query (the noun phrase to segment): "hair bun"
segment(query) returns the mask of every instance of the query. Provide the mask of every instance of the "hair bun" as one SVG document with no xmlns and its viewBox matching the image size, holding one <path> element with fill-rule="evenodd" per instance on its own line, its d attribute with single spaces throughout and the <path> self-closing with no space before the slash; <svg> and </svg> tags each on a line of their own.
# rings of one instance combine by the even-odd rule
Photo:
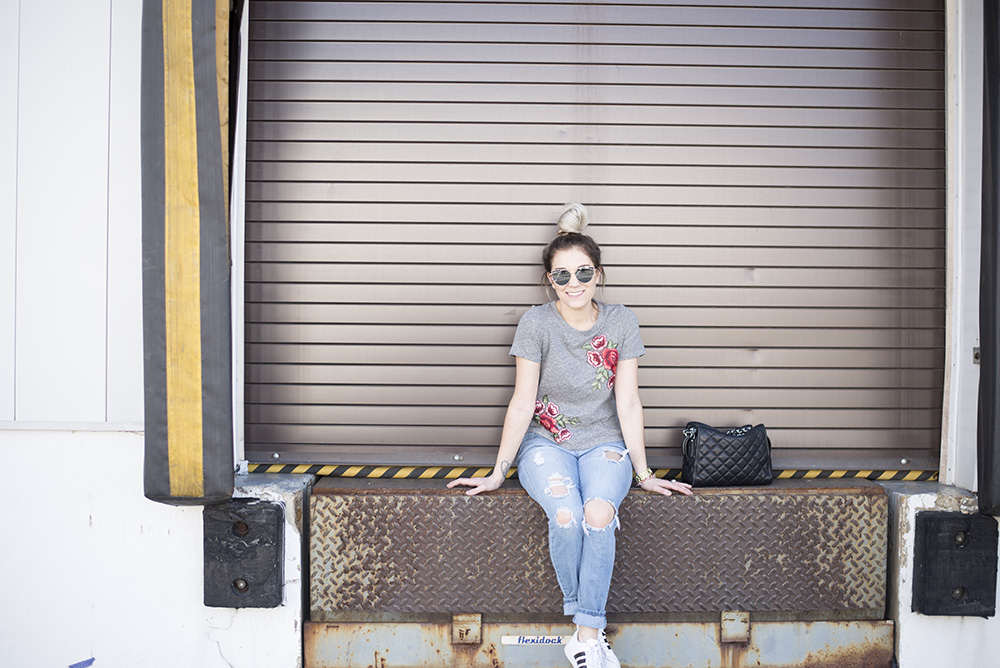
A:
<svg viewBox="0 0 1000 668">
<path fill-rule="evenodd" d="M 581 235 L 589 223 L 589 214 L 586 208 L 581 204 L 577 202 L 573 202 L 565 205 L 557 223 L 559 236 L 575 233 Z"/>
</svg>

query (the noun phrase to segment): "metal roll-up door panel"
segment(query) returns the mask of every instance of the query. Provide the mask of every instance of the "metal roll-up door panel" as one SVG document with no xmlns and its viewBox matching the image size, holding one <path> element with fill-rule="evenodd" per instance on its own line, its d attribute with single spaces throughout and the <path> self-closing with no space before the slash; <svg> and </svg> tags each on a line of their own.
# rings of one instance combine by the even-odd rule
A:
<svg viewBox="0 0 1000 668">
<path fill-rule="evenodd" d="M 539 256 L 564 201 L 582 201 L 592 210 L 592 234 L 604 249 L 609 279 L 602 298 L 636 310 L 648 351 L 640 375 L 651 463 L 661 468 L 679 465 L 680 428 L 691 418 L 724 426 L 763 421 L 771 433 L 778 468 L 937 469 L 939 452 L 945 333 L 944 8 L 940 0 L 802 3 L 791 0 L 753 7 L 741 2 L 672 3 L 250 2 L 246 232 L 246 454 L 250 462 L 411 465 L 491 465 L 514 375 L 508 350 L 518 318 L 530 306 L 552 298 L 541 289 Z"/>
</svg>

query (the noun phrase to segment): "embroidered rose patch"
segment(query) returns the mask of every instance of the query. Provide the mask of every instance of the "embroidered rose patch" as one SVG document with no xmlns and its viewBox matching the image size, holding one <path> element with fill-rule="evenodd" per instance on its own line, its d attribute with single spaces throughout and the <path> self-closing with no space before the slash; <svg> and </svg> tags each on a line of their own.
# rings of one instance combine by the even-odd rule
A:
<svg viewBox="0 0 1000 668">
<path fill-rule="evenodd" d="M 594 337 L 589 344 L 585 344 L 582 348 L 587 351 L 587 360 L 589 364 L 597 369 L 595 381 L 591 385 L 593 391 L 597 391 L 606 385 L 607 389 L 613 389 L 615 382 L 615 373 L 619 357 L 616 343 L 610 340 L 604 335 L 599 335 Z"/>
<path fill-rule="evenodd" d="M 579 423 L 579 417 L 568 418 L 560 413 L 558 405 L 549 401 L 547 395 L 535 403 L 534 419 L 538 422 L 547 430 L 552 433 L 555 441 L 560 444 L 572 438 L 572 432 L 566 427 L 575 425 Z"/>
</svg>

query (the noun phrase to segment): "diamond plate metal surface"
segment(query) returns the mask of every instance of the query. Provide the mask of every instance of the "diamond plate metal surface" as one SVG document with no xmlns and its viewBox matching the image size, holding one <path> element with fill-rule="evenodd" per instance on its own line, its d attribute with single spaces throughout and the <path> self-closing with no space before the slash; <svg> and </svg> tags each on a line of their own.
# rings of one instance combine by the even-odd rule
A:
<svg viewBox="0 0 1000 668">
<path fill-rule="evenodd" d="M 702 613 L 736 610 L 810 615 L 814 618 L 881 619 L 885 607 L 888 504 L 883 488 L 867 481 L 780 481 L 767 488 L 705 489 L 690 497 L 664 497 L 633 490 L 622 505 L 617 559 L 607 611 L 627 615 Z M 548 557 L 546 520 L 539 507 L 516 485 L 474 498 L 442 487 L 440 481 L 333 481 L 319 483 L 312 496 L 310 555 L 312 621 L 330 620 L 344 613 L 562 613 L 561 597 Z"/>
</svg>

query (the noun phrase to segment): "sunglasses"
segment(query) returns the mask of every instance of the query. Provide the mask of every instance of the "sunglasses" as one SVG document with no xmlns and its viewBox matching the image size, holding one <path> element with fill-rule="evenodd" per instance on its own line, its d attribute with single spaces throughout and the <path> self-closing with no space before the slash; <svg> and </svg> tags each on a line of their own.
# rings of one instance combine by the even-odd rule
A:
<svg viewBox="0 0 1000 668">
<path fill-rule="evenodd" d="M 563 286 L 569 283 L 572 274 L 566 269 L 558 269 L 549 273 L 549 276 L 556 285 Z M 596 269 L 590 265 L 577 268 L 575 272 L 576 277 L 580 283 L 589 283 L 595 275 Z"/>
</svg>

